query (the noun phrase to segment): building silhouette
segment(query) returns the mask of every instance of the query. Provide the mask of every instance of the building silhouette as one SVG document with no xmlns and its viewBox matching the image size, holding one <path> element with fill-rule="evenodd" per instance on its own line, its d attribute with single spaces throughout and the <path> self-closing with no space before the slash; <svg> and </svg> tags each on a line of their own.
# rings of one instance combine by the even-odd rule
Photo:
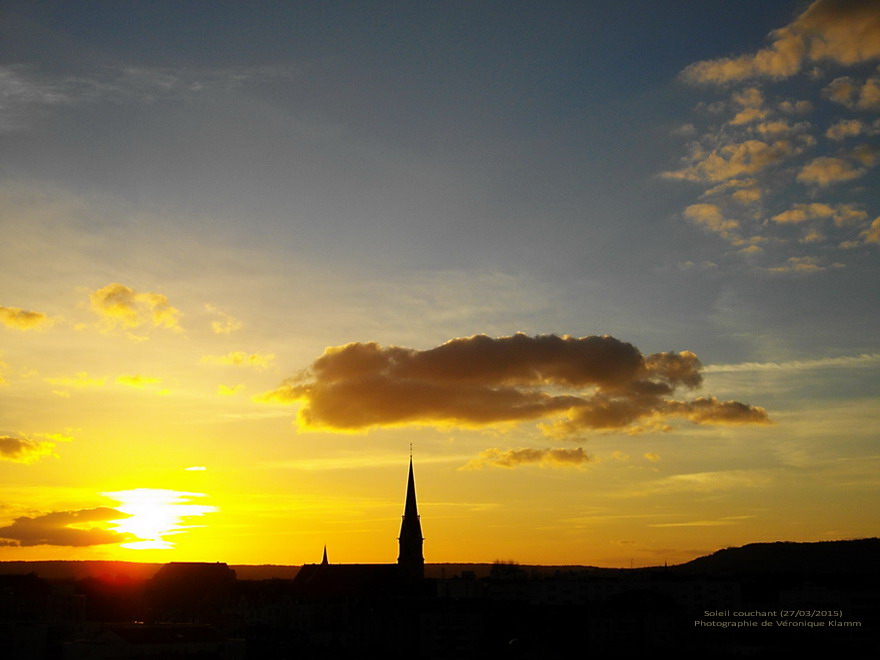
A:
<svg viewBox="0 0 880 660">
<path fill-rule="evenodd" d="M 305 564 L 293 580 L 295 592 L 304 596 L 350 596 L 382 594 L 386 596 L 403 591 L 409 592 L 424 579 L 423 537 L 417 503 L 412 457 L 410 457 L 403 516 L 398 540 L 399 552 L 396 564 L 336 564 L 329 562 L 326 544 L 320 564 Z"/>
<path fill-rule="evenodd" d="M 410 458 L 404 509 L 398 541 L 400 550 L 395 564 L 331 564 L 325 545 L 320 563 L 303 565 L 292 582 L 289 630 L 298 632 L 298 649 L 304 652 L 317 649 L 341 653 L 369 650 L 380 653 L 385 657 L 411 657 L 418 652 L 420 615 L 418 603 L 434 596 L 432 583 L 424 579 L 423 539 L 417 504 L 412 458 Z"/>
</svg>

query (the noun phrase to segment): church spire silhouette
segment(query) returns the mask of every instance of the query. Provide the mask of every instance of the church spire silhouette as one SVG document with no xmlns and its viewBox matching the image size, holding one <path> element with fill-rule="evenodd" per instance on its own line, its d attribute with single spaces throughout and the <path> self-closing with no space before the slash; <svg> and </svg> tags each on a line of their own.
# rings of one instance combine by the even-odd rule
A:
<svg viewBox="0 0 880 660">
<path fill-rule="evenodd" d="M 412 457 L 410 454 L 409 470 L 404 511 L 399 538 L 399 549 L 398 566 L 402 574 L 408 577 L 420 579 L 424 577 L 423 538 L 417 506 Z"/>
</svg>

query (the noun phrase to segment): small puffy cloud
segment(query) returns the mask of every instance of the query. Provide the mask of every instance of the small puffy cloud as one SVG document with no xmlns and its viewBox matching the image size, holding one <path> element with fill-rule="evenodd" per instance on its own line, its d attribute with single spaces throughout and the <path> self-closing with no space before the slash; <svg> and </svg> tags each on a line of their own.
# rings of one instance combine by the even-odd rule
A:
<svg viewBox="0 0 880 660">
<path fill-rule="evenodd" d="M 590 460 L 582 448 L 572 449 L 554 449 L 550 448 L 542 449 L 526 448 L 503 450 L 495 447 L 482 451 L 478 457 L 469 462 L 460 469 L 467 470 L 480 469 L 490 467 L 514 468 L 525 465 L 530 465 L 549 468 L 579 467 Z"/>
<path fill-rule="evenodd" d="M 731 125 L 741 125 L 756 122 L 766 117 L 768 113 L 768 109 L 761 108 L 749 107 L 738 112 L 730 122 Z"/>
<path fill-rule="evenodd" d="M 252 367 L 261 369 L 265 369 L 271 364 L 274 359 L 274 354 L 263 354 L 255 353 L 249 354 L 242 351 L 234 351 L 224 355 L 208 355 L 202 356 L 200 362 L 204 364 L 226 365 Z"/>
<path fill-rule="evenodd" d="M 854 148 L 848 155 L 857 162 L 866 167 L 872 167 L 877 164 L 878 158 L 880 158 L 880 149 L 876 146 L 872 144 L 861 144 Z"/>
<path fill-rule="evenodd" d="M 206 303 L 204 308 L 209 312 L 220 317 L 220 320 L 212 320 L 211 325 L 212 331 L 217 334 L 228 335 L 242 328 L 243 323 L 227 313 L 213 305 Z"/>
<path fill-rule="evenodd" d="M 826 131 L 826 137 L 832 140 L 838 141 L 857 136 L 864 132 L 865 128 L 861 121 L 857 120 L 841 120 L 830 126 Z"/>
<path fill-rule="evenodd" d="M 262 401 L 301 403 L 297 418 L 300 428 L 339 431 L 357 431 L 377 427 L 409 425 L 457 426 L 474 428 L 539 420 L 546 435 L 565 438 L 589 430 L 637 432 L 662 428 L 666 417 L 684 417 L 695 423 L 769 423 L 764 409 L 705 397 L 688 402 L 671 398 L 678 389 L 694 390 L 703 382 L 698 357 L 689 351 L 643 355 L 636 347 L 610 336 L 575 337 L 550 335 L 532 337 L 520 334 L 495 339 L 484 335 L 454 339 L 432 349 L 422 351 L 396 346 L 383 347 L 375 343 L 355 343 L 328 348 L 309 368 L 261 397 Z"/>
<path fill-rule="evenodd" d="M 0 436 L 0 460 L 29 464 L 33 463 L 44 456 L 52 455 L 55 445 L 53 442 L 49 442 L 42 440 L 37 440 L 12 436 Z"/>
<path fill-rule="evenodd" d="M 852 180 L 863 176 L 867 170 L 861 168 L 857 168 L 845 160 L 835 157 L 822 156 L 814 159 L 805 165 L 796 177 L 798 181 L 805 184 L 826 187 L 838 183 Z"/>
<path fill-rule="evenodd" d="M 869 228 L 862 232 L 861 236 L 865 243 L 869 243 L 880 244 L 880 217 L 876 217 L 872 222 Z"/>
<path fill-rule="evenodd" d="M 701 203 L 688 206 L 684 211 L 684 215 L 693 222 L 723 236 L 728 236 L 731 230 L 739 228 L 739 223 L 735 220 L 725 218 L 717 204 Z"/>
<path fill-rule="evenodd" d="M 694 148 L 687 159 L 691 163 L 683 169 L 662 173 L 663 178 L 702 182 L 720 182 L 737 176 L 755 174 L 797 152 L 797 148 L 786 140 L 778 140 L 772 144 L 760 140 L 750 139 L 742 142 L 726 144 L 708 152 L 698 147 Z"/>
<path fill-rule="evenodd" d="M 132 534 L 116 532 L 90 524 L 111 522 L 129 517 L 126 513 L 107 507 L 100 507 L 91 509 L 53 512 L 34 517 L 23 516 L 15 519 L 11 525 L 0 528 L 0 539 L 4 539 L 15 545 L 25 547 L 44 545 L 79 547 L 127 542 L 136 539 Z"/>
<path fill-rule="evenodd" d="M 161 379 L 157 377 L 144 376 L 139 374 L 134 375 L 121 375 L 116 378 L 116 383 L 136 388 L 143 388 L 161 383 Z"/>
<path fill-rule="evenodd" d="M 762 196 L 761 189 L 757 188 L 748 188 L 737 190 L 731 194 L 731 198 L 737 202 L 744 205 L 752 204 L 760 200 Z"/>
<path fill-rule="evenodd" d="M 836 226 L 843 226 L 865 220 L 868 214 L 853 204 L 842 204 L 830 205 L 826 203 L 797 203 L 787 210 L 772 217 L 773 222 L 785 224 L 797 224 L 813 219 L 833 219 Z"/>
<path fill-rule="evenodd" d="M 89 294 L 92 310 L 100 316 L 105 329 L 110 330 L 117 328 L 133 329 L 143 326 L 160 327 L 180 331 L 179 320 L 180 312 L 169 303 L 167 296 L 158 293 L 138 292 L 123 284 L 112 283 Z"/>
<path fill-rule="evenodd" d="M 29 330 L 44 327 L 50 323 L 50 319 L 46 314 L 38 312 L 26 310 L 20 308 L 0 306 L 0 322 L 7 327 L 22 330 Z"/>
<path fill-rule="evenodd" d="M 749 54 L 697 62 L 687 67 L 681 75 L 690 82 L 704 84 L 720 84 L 758 78 L 783 79 L 797 74 L 805 64 L 827 60 L 847 66 L 880 58 L 880 12 L 874 0 L 816 0 L 790 24 L 771 33 L 769 46 Z"/>
<path fill-rule="evenodd" d="M 738 250 L 738 253 L 742 255 L 751 255 L 758 254 L 763 252 L 763 248 L 757 245 L 752 244 Z"/>
<path fill-rule="evenodd" d="M 648 452 L 644 454 L 644 458 L 649 461 L 654 462 L 658 462 L 662 459 L 661 458 L 658 454 L 652 452 Z"/>
<path fill-rule="evenodd" d="M 220 384 L 217 391 L 219 395 L 224 396 L 233 396 L 237 394 L 245 388 L 244 384 L 240 384 L 233 386 L 229 386 Z"/>
<path fill-rule="evenodd" d="M 823 89 L 823 96 L 829 100 L 833 101 L 853 110 L 872 111 L 880 110 L 880 77 L 872 77 L 861 83 L 848 76 L 842 76 L 835 79 Z"/>
<path fill-rule="evenodd" d="M 826 268 L 817 257 L 805 256 L 807 257 L 790 257 L 783 265 L 767 269 L 775 273 L 794 273 L 807 274 L 819 272 L 826 270 Z"/>
</svg>

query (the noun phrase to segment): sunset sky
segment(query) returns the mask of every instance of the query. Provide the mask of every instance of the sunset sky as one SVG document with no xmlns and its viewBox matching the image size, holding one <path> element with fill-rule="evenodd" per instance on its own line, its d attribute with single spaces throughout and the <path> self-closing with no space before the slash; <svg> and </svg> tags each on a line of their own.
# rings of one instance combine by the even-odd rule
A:
<svg viewBox="0 0 880 660">
<path fill-rule="evenodd" d="M 880 299 L 880 4 L 870 1 L 387 2 L 38 2 L 3 0 L 0 17 L 0 560 L 83 559 L 295 564 L 319 561 L 325 542 L 331 562 L 394 562 L 411 444 L 427 560 L 635 566 L 682 562 L 720 548 L 753 542 L 849 539 L 880 535 Z"/>
</svg>

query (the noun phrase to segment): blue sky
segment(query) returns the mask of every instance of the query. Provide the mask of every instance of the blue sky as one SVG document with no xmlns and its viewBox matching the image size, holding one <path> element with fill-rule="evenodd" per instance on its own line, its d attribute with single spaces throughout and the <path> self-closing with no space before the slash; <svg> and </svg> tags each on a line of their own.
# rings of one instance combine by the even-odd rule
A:
<svg viewBox="0 0 880 660">
<path fill-rule="evenodd" d="M 878 346 L 877 253 L 880 236 L 877 176 L 880 99 L 878 12 L 873 2 L 710 2 L 251 3 L 5 2 L 0 23 L 0 222 L 5 240 L 2 276 L 4 413 L 0 431 L 10 448 L 0 466 L 14 483 L 63 483 L 62 465 L 87 460 L 114 433 L 89 426 L 106 408 L 142 410 L 121 384 L 156 390 L 149 418 L 192 416 L 200 434 L 230 414 L 261 421 L 192 441 L 177 432 L 161 451 L 218 453 L 224 465 L 247 462 L 235 449 L 240 434 L 260 435 L 273 462 L 328 461 L 360 452 L 368 462 L 407 445 L 411 433 L 419 437 L 436 481 L 485 450 L 550 449 L 553 442 L 530 422 L 503 429 L 425 418 L 402 430 L 381 420 L 357 437 L 297 426 L 296 411 L 316 402 L 273 407 L 260 400 L 314 363 L 327 347 L 369 342 L 423 351 L 457 338 L 610 334 L 647 354 L 692 351 L 706 368 L 699 394 L 765 408 L 774 426 L 692 426 L 680 421 L 633 436 L 624 428 L 595 428 L 554 448 L 583 448 L 594 465 L 555 470 L 551 454 L 506 454 L 508 464 L 463 472 L 466 479 L 517 480 L 551 503 L 556 488 L 593 492 L 602 470 L 637 455 L 663 479 L 733 470 L 808 469 L 791 456 L 811 456 L 811 478 L 843 461 L 874 461 Z M 865 534 L 877 521 L 864 516 L 843 530 L 828 521 L 790 535 L 803 540 Z M 20 494 L 8 517 L 62 505 Z M 708 432 L 731 438 L 730 456 L 700 443 Z M 764 540 L 764 528 L 737 523 L 738 540 Z M 70 511 L 107 503 L 81 495 L 63 504 Z M 787 481 L 761 473 L 760 488 L 770 493 Z M 646 560 L 659 552 L 647 529 L 641 532 Z M 829 437 L 816 437 L 816 418 L 833 421 Z M 704 538 L 673 556 L 713 549 Z M 133 432 L 114 416 L 116 438 Z M 859 488 L 874 492 L 874 479 L 858 477 Z M 253 495 L 254 477 L 238 486 Z M 611 551 L 592 558 L 618 561 Z"/>
</svg>

